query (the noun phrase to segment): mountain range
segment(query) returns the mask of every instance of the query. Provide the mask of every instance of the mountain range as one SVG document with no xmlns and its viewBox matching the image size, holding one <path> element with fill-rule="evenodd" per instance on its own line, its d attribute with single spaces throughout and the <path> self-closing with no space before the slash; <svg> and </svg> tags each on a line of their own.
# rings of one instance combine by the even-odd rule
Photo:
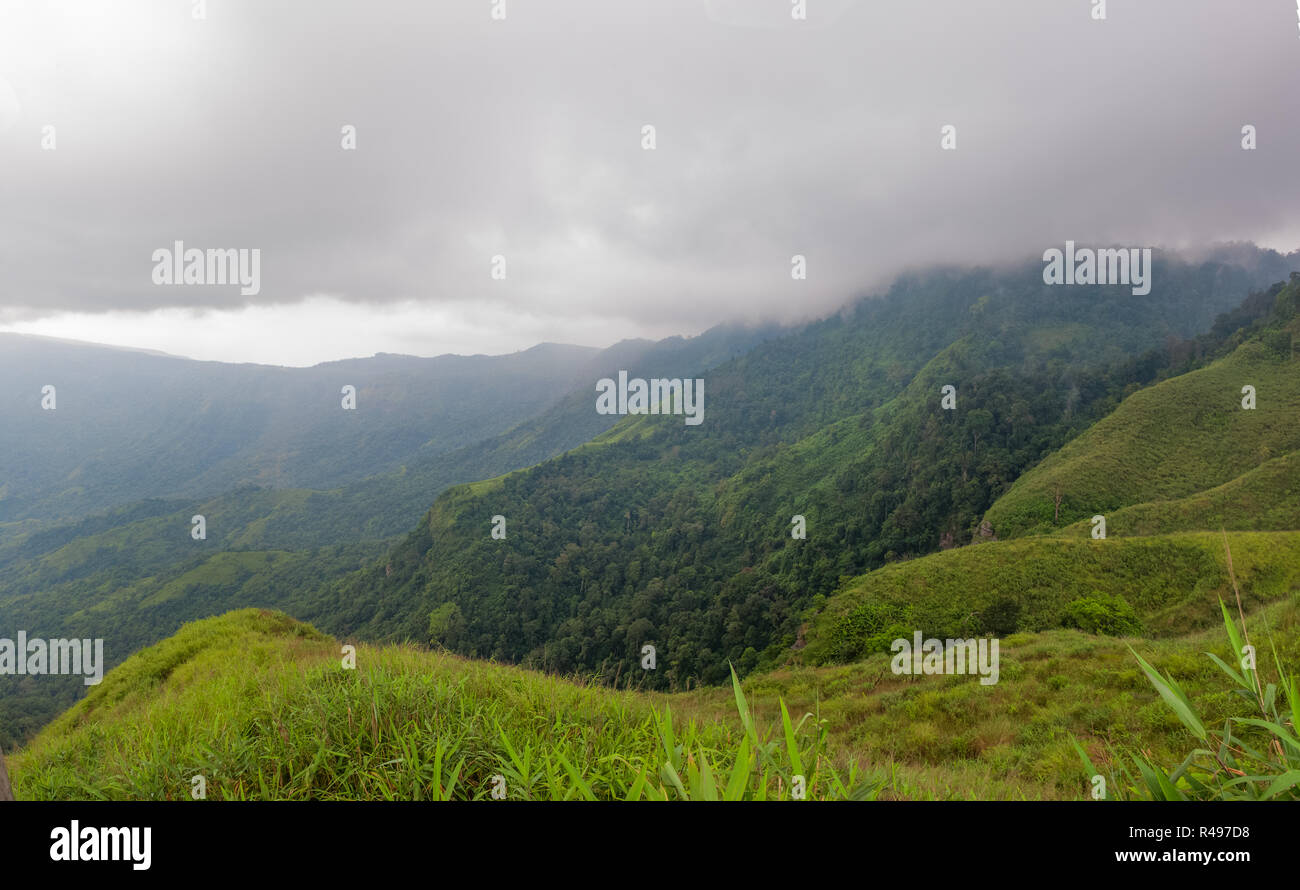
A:
<svg viewBox="0 0 1300 890">
<path fill-rule="evenodd" d="M 1193 258 L 1157 250 L 1148 296 L 1120 286 L 1045 286 L 1038 262 L 918 271 L 822 320 L 795 327 L 716 328 L 697 338 L 627 342 L 603 351 L 547 345 L 506 357 L 378 357 L 299 369 L 235 366 L 12 337 L 1 340 L 3 479 L 0 495 L 0 623 L 46 637 L 104 637 L 112 664 L 152 644 L 39 737 L 15 766 L 16 786 L 48 797 L 74 793 L 50 758 L 76 749 L 88 763 L 92 727 L 124 735 L 136 699 L 171 689 L 177 665 L 206 665 L 223 684 L 230 653 L 204 634 L 233 634 L 288 660 L 291 639 L 311 640 L 317 657 L 336 639 L 375 646 L 406 644 L 517 666 L 521 695 L 542 695 L 527 670 L 663 696 L 709 721 L 720 746 L 727 718 L 716 706 L 735 676 L 802 707 L 831 706 L 830 740 L 839 754 L 888 755 L 920 790 L 940 766 L 971 794 L 1061 795 L 1065 786 L 1042 775 L 1064 752 L 1063 729 L 1086 735 L 1103 721 L 1066 706 L 1082 680 L 1059 665 L 1042 676 L 1028 664 L 1065 640 L 1089 661 L 1089 681 L 1136 693 L 1111 642 L 1118 635 L 1181 653 L 1220 619 L 1215 603 L 1240 591 L 1243 613 L 1293 623 L 1300 581 L 1299 376 L 1295 373 L 1300 257 L 1235 245 Z M 992 704 L 966 730 L 942 702 L 970 696 L 950 684 L 927 705 L 880 670 L 894 638 L 926 635 L 1001 636 L 1009 660 L 992 702 L 1044 689 L 1027 720 L 1043 737 L 1000 738 Z M 703 378 L 708 391 L 707 422 L 692 428 L 674 416 L 597 414 L 595 381 L 624 369 L 634 375 Z M 0 745 L 26 741 L 84 692 L 70 677 L 0 680 Z M 1172 750 L 1170 728 L 1119 720 L 1122 700 L 1106 695 L 1106 716 L 1132 737 Z M 966 738 L 956 749 L 881 725 L 907 708 L 923 730 Z M 214 619 L 159 645 L 185 623 L 252 606 L 294 616 Z M 426 656 L 393 649 L 389 687 Z M 437 669 L 457 677 L 472 669 L 441 654 Z M 41 388 L 57 385 L 58 409 L 41 410 Z M 341 409 L 341 387 L 356 386 L 357 411 Z M 842 683 L 864 679 L 867 699 L 855 702 Z M 1010 785 L 970 778 L 1015 768 Z M 638 698 L 630 708 L 647 721 L 657 699 Z M 206 517 L 207 540 L 190 537 L 193 515 Z M 169 669 L 140 672 L 166 650 Z M 288 783 L 284 792 L 312 796 L 321 789 Z M 126 782 L 121 794 L 157 793 Z"/>
</svg>

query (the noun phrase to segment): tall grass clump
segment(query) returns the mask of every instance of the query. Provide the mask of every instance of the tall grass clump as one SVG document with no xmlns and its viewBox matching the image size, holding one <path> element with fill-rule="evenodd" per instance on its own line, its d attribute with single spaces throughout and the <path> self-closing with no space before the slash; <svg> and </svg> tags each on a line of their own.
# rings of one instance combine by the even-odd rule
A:
<svg viewBox="0 0 1300 890">
<path fill-rule="evenodd" d="M 1180 765 L 1171 770 L 1163 767 L 1142 751 L 1122 751 L 1115 759 L 1111 780 L 1120 790 L 1120 795 L 1158 800 L 1300 800 L 1300 683 L 1285 671 L 1270 635 L 1274 676 L 1270 679 L 1261 675 L 1247 631 L 1230 550 L 1225 536 L 1227 563 L 1237 601 L 1239 626 L 1221 599 L 1219 605 L 1235 666 L 1212 653 L 1206 653 L 1227 679 L 1229 688 L 1248 703 L 1251 716 L 1228 717 L 1220 730 L 1207 728 L 1189 699 L 1172 675 L 1162 673 L 1136 653 L 1132 653 L 1150 683 L 1196 744 Z M 1100 774 L 1077 740 L 1073 745 L 1092 776 Z"/>
</svg>

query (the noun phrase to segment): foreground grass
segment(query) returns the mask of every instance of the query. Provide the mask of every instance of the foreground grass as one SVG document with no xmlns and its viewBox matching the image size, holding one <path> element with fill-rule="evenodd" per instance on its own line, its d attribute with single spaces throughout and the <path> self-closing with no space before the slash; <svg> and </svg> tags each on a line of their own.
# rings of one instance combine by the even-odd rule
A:
<svg viewBox="0 0 1300 890">
<path fill-rule="evenodd" d="M 847 666 L 788 668 L 746 680 L 739 705 L 734 688 L 715 688 L 670 695 L 615 690 L 413 648 L 359 646 L 355 671 L 342 668 L 339 643 L 279 613 L 246 610 L 188 625 L 177 635 L 132 657 L 10 761 L 19 799 L 190 799 L 193 776 L 203 775 L 208 799 L 490 799 L 499 775 L 508 799 L 790 799 L 795 775 L 803 775 L 808 799 L 1077 799 L 1087 796 L 1090 778 L 1070 740 L 1076 737 L 1100 770 L 1110 769 L 1111 750 L 1140 750 L 1154 762 L 1175 766 L 1186 754 L 1186 731 L 1146 678 L 1128 645 L 1185 689 L 1208 726 L 1251 714 L 1251 704 L 1223 687 L 1221 671 L 1202 652 L 1229 656 L 1221 628 L 1161 641 L 1120 640 L 1065 630 L 1011 636 L 1002 641 L 1000 682 L 982 687 L 973 676 L 894 676 L 883 654 Z M 1285 664 L 1300 662 L 1300 597 L 1292 596 L 1251 615 L 1256 634 L 1266 628 Z"/>
<path fill-rule="evenodd" d="M 502 791 L 509 799 L 789 798 L 795 775 L 802 775 L 806 797 L 850 796 L 854 789 L 828 772 L 814 733 L 789 723 L 776 738 L 746 723 L 742 692 L 728 722 L 684 723 L 636 693 L 584 686 L 537 673 L 404 647 L 357 647 L 355 670 L 343 668 L 340 644 L 278 613 L 246 610 L 185 626 L 177 635 L 128 659 L 85 699 L 48 728 L 12 763 L 19 798 L 189 799 L 194 776 L 204 776 L 208 799 L 484 799 Z"/>
<path fill-rule="evenodd" d="M 1222 725 L 1227 719 L 1258 717 L 1258 708 L 1224 683 L 1223 672 L 1204 652 L 1234 662 L 1221 625 L 1177 639 L 1149 640 L 1099 637 L 1072 630 L 1014 635 L 1002 640 L 1000 682 L 983 688 L 970 677 L 910 677 L 891 674 L 888 655 L 874 655 L 858 663 L 830 668 L 796 668 L 754 679 L 750 698 L 766 702 L 779 693 L 792 710 L 801 710 L 820 698 L 820 714 L 832 727 L 828 741 L 830 749 L 866 762 L 901 764 L 899 797 L 1024 798 L 1083 798 L 1089 791 L 1088 778 L 1069 739 L 1076 736 L 1098 766 L 1110 770 L 1114 751 L 1138 751 L 1172 771 L 1187 756 L 1187 730 L 1146 677 L 1133 651 L 1179 683 L 1207 725 Z M 1275 644 L 1282 664 L 1300 664 L 1300 596 L 1295 595 L 1250 614 L 1252 633 Z M 771 714 L 760 707 L 758 720 Z"/>
<path fill-rule="evenodd" d="M 1236 620 L 1226 603 L 1219 603 L 1230 655 L 1226 661 L 1213 653 L 1205 653 L 1227 679 L 1226 688 L 1259 709 L 1250 716 L 1229 715 L 1220 730 L 1206 726 L 1192 701 L 1172 674 L 1164 675 L 1135 652 L 1134 657 L 1161 698 L 1182 725 L 1194 746 L 1182 763 L 1172 770 L 1153 760 L 1146 751 L 1118 752 L 1110 776 L 1111 788 L 1118 784 L 1126 795 L 1144 794 L 1155 800 L 1300 800 L 1300 682 L 1284 665 L 1270 626 L 1264 625 L 1272 665 L 1260 665 L 1260 651 L 1251 638 L 1234 575 Z M 1071 740 L 1083 764 L 1093 776 L 1095 799 L 1108 797 L 1106 781 L 1082 746 Z M 1225 534 L 1225 551 L 1232 566 L 1231 552 Z"/>
</svg>

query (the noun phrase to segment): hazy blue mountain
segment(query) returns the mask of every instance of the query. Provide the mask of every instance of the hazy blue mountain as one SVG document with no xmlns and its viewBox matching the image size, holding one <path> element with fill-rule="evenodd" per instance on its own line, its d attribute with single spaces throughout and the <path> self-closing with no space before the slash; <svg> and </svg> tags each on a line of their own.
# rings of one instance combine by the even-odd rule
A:
<svg viewBox="0 0 1300 890">
<path fill-rule="evenodd" d="M 776 327 L 721 326 L 696 337 L 624 341 L 578 363 L 578 378 L 567 393 L 552 394 L 535 415 L 503 433 L 445 452 L 423 447 L 409 454 L 410 465 L 328 490 L 244 485 L 212 496 L 153 497 L 64 521 L 13 523 L 0 543 L 0 627 L 21 627 L 36 637 L 103 637 L 110 665 L 175 631 L 184 622 L 241 606 L 294 601 L 312 605 L 314 591 L 381 554 L 400 535 L 414 526 L 445 487 L 532 464 L 581 444 L 619 420 L 591 411 L 596 379 L 626 369 L 635 374 L 697 374 L 782 332 Z M 0 746 L 27 735 L 85 691 L 76 679 L 0 677 Z M 189 520 L 197 513 L 207 520 L 207 540 L 194 541 Z M 410 366 L 396 357 L 377 357 L 380 362 Z"/>
<path fill-rule="evenodd" d="M 513 355 L 416 357 L 383 355 L 300 368 L 210 362 L 55 340 L 0 333 L 0 507 L 0 522 L 71 517 L 149 497 L 208 496 L 248 483 L 273 487 L 333 487 L 394 469 L 409 460 L 432 457 L 500 433 L 546 408 L 587 377 L 600 349 L 546 344 Z M 341 390 L 346 384 L 356 388 L 357 410 L 343 411 Z M 55 386 L 56 410 L 42 410 L 42 389 Z"/>
</svg>

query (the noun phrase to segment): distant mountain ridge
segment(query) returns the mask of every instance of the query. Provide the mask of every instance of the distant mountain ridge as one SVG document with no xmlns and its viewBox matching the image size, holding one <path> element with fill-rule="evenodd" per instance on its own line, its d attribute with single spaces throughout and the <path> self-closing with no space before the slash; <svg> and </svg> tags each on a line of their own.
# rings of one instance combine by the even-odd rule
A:
<svg viewBox="0 0 1300 890">
<path fill-rule="evenodd" d="M 573 387 L 598 351 L 577 347 L 550 348 L 504 357 L 381 358 L 345 361 L 304 369 L 225 364 L 0 335 L 0 374 L 7 382 L 0 404 L 0 522 L 77 516 L 147 497 L 210 495 L 248 483 L 284 487 L 330 487 L 388 470 L 421 453 L 441 453 L 509 428 Z M 357 411 L 342 410 L 342 387 L 356 387 Z M 54 386 L 55 410 L 41 409 L 45 386 Z"/>
<path fill-rule="evenodd" d="M 633 363 L 657 348 L 650 340 L 624 341 L 606 350 L 546 343 L 506 356 L 443 356 L 429 358 L 389 355 L 334 361 L 306 368 L 222 364 L 99 346 L 0 334 L 0 419 L 0 535 L 6 522 L 68 519 L 151 497 L 210 497 L 241 486 L 331 489 L 420 463 L 503 434 L 618 362 Z M 342 410 L 343 386 L 356 387 L 356 411 Z M 55 386 L 56 409 L 41 410 L 44 386 Z M 747 334 L 723 335 L 741 343 Z"/>
<path fill-rule="evenodd" d="M 174 631 L 181 623 L 240 606 L 282 602 L 300 610 L 312 608 L 314 591 L 333 578 L 358 568 L 418 522 L 432 500 L 448 486 L 535 463 L 580 444 L 618 420 L 591 412 L 588 393 L 598 378 L 624 367 L 650 373 L 696 373 L 781 333 L 776 327 L 722 326 L 693 338 L 672 337 L 660 342 L 624 341 L 586 361 L 576 382 L 507 431 L 447 452 L 426 448 L 406 456 L 409 464 L 325 490 L 244 485 L 215 495 L 154 497 L 63 521 L 11 523 L 0 539 L 0 626 L 15 625 L 56 638 L 71 635 L 105 637 L 110 664 Z M 24 736 L 85 691 L 63 678 L 43 678 L 41 683 L 10 678 L 0 684 L 0 746 Z M 207 519 L 208 539 L 197 543 L 189 535 L 191 517 L 198 513 Z"/>
</svg>

